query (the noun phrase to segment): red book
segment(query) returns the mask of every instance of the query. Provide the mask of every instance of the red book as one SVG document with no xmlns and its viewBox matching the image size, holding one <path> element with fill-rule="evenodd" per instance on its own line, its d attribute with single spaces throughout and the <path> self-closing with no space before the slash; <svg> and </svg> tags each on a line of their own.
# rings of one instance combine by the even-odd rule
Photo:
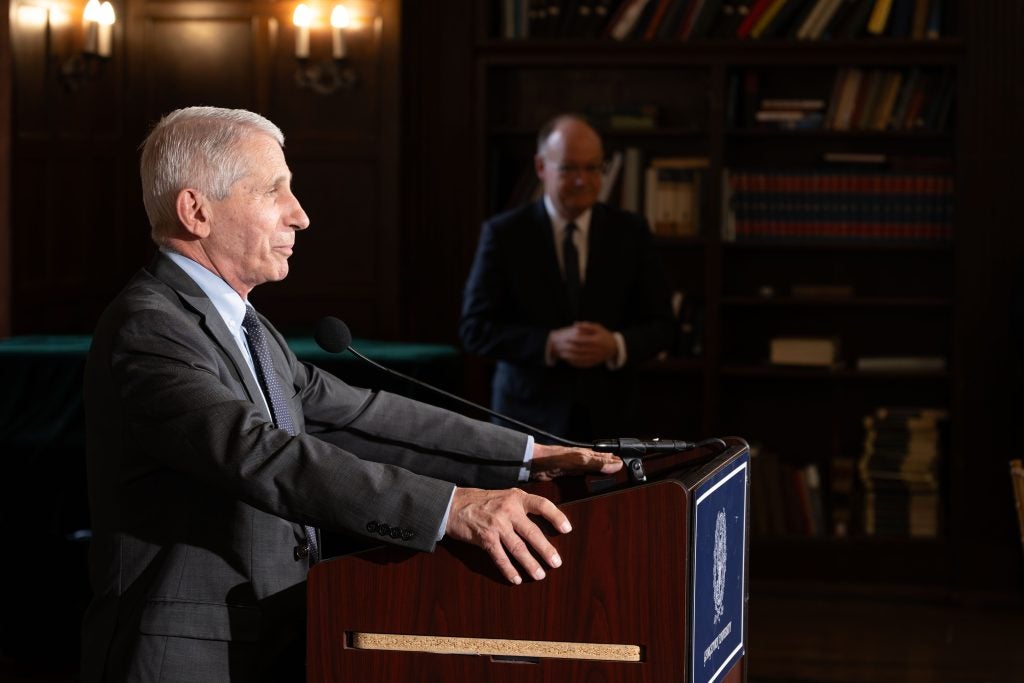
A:
<svg viewBox="0 0 1024 683">
<path fill-rule="evenodd" d="M 660 25 L 664 18 L 667 11 L 673 0 L 658 0 L 658 3 L 654 11 L 650 22 L 646 28 L 643 38 L 646 40 L 652 40 L 657 34 Z"/>
<path fill-rule="evenodd" d="M 775 0 L 756 0 L 751 8 L 749 13 L 737 29 L 736 36 L 740 38 L 748 37 L 753 27 L 757 22 L 760 17 L 773 2 Z"/>
</svg>

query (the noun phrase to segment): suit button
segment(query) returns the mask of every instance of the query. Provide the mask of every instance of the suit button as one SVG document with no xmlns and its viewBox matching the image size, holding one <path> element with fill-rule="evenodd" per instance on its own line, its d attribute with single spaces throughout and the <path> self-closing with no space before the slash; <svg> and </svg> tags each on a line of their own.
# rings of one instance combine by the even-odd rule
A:
<svg viewBox="0 0 1024 683">
<path fill-rule="evenodd" d="M 382 536 L 388 536 L 392 528 L 386 523 L 381 523 L 378 528 L 377 533 Z"/>
<path fill-rule="evenodd" d="M 407 529 L 402 531 L 402 539 L 407 541 L 411 539 L 415 536 L 415 532 L 413 530 Z"/>
<path fill-rule="evenodd" d="M 379 524 L 377 521 L 372 521 L 366 524 L 366 528 L 368 532 L 373 533 L 377 531 Z"/>
<path fill-rule="evenodd" d="M 397 539 L 401 537 L 403 530 L 397 527 L 393 527 L 390 532 L 390 538 Z"/>
<path fill-rule="evenodd" d="M 310 546 L 306 544 L 294 546 L 294 556 L 296 561 L 302 560 L 308 558 L 310 553 Z"/>
</svg>

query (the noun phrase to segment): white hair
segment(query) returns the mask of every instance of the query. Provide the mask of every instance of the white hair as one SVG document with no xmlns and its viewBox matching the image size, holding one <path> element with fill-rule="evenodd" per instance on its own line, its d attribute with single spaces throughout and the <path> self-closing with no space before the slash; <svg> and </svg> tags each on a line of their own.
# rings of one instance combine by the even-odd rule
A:
<svg viewBox="0 0 1024 683">
<path fill-rule="evenodd" d="M 245 134 L 255 132 L 269 135 L 283 147 L 284 137 L 279 127 L 260 115 L 246 110 L 211 107 L 188 107 L 171 112 L 158 122 L 143 142 L 140 166 L 144 205 L 151 227 L 153 241 L 162 244 L 178 224 L 176 204 L 178 193 L 185 188 L 193 188 L 215 199 L 223 199 L 229 194 L 231 186 L 250 171 L 244 158 L 237 153 L 237 144 Z"/>
</svg>

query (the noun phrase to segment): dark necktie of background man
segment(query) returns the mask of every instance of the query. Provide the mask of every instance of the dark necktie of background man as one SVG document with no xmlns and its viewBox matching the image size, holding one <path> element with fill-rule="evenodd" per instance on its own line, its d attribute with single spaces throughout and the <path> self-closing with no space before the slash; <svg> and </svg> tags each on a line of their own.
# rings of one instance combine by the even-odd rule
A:
<svg viewBox="0 0 1024 683">
<path fill-rule="evenodd" d="M 242 324 L 246 334 L 257 378 L 266 398 L 276 426 L 291 435 L 297 434 L 287 402 L 274 367 L 264 329 L 253 307 L 247 305 Z M 307 540 L 310 565 L 317 562 L 319 557 L 316 528 L 304 524 Z"/>
<path fill-rule="evenodd" d="M 567 294 L 573 319 L 576 320 L 579 316 L 579 309 L 581 285 L 579 267 L 579 257 L 573 238 L 578 226 L 571 222 L 566 225 L 562 245 L 563 263 Z"/>
</svg>

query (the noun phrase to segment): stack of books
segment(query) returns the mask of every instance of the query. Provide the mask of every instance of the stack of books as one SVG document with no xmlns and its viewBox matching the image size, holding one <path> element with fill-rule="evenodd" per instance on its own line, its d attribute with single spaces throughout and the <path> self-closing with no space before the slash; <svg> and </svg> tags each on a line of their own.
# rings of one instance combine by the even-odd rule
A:
<svg viewBox="0 0 1024 683">
<path fill-rule="evenodd" d="M 864 450 L 858 465 L 860 479 L 865 492 L 863 526 L 866 535 L 932 538 L 937 536 L 939 528 L 940 484 L 937 471 L 943 440 L 941 436 L 947 416 L 946 410 L 913 407 L 905 408 L 881 407 L 864 418 L 865 433 Z"/>
</svg>

